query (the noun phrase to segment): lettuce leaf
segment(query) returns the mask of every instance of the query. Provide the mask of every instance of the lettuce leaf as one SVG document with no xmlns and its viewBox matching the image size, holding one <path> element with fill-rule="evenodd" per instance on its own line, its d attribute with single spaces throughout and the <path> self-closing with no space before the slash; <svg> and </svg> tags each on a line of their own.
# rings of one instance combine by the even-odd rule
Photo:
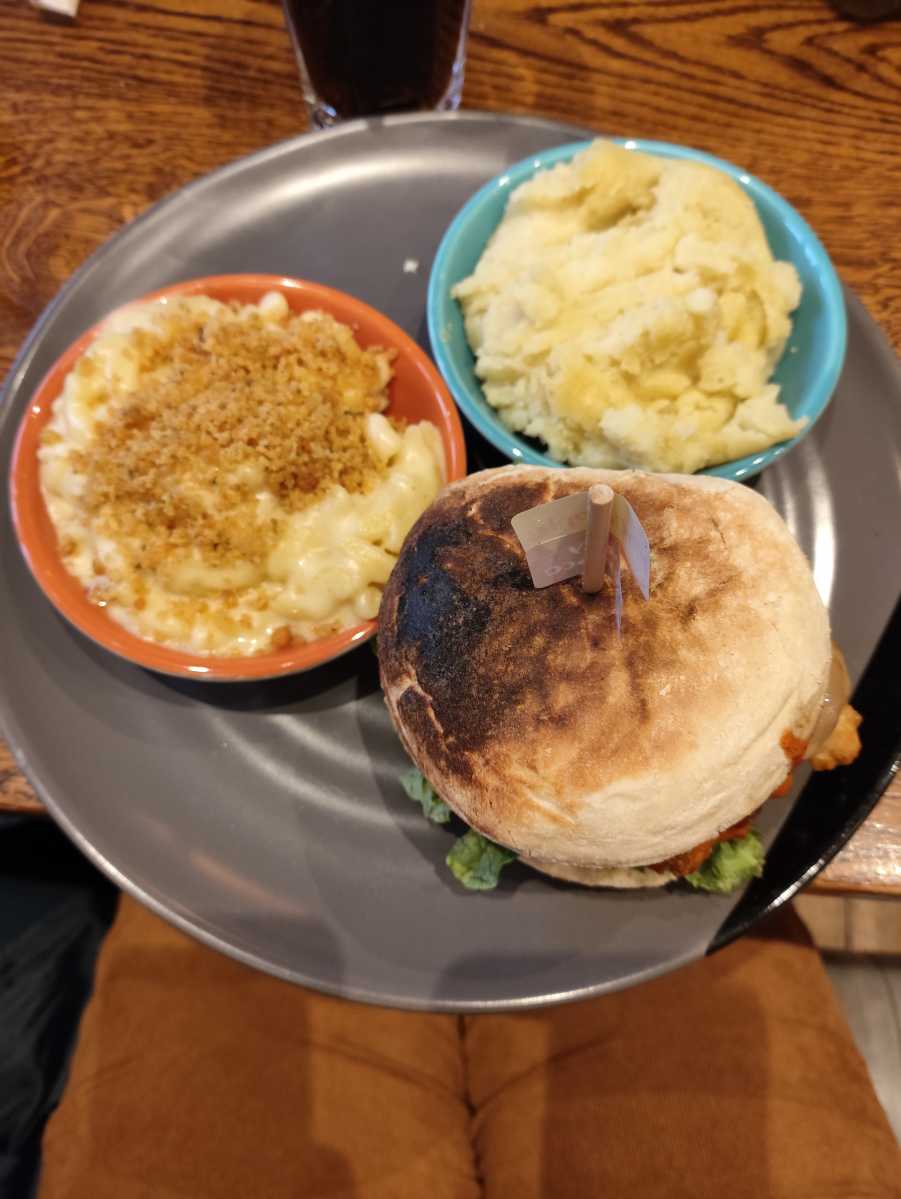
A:
<svg viewBox="0 0 901 1199">
<path fill-rule="evenodd" d="M 695 888 L 717 893 L 728 894 L 752 879 L 762 876 L 765 851 L 758 833 L 753 829 L 743 837 L 718 843 L 710 856 L 697 871 L 685 876 L 685 881 Z"/>
<path fill-rule="evenodd" d="M 504 866 L 518 857 L 516 853 L 496 844 L 470 828 L 465 834 L 457 839 L 446 858 L 447 864 L 457 880 L 465 887 L 472 890 L 490 890 L 497 886 L 500 873 Z M 407 795 L 421 806 L 424 815 L 435 824 L 449 824 L 452 814 L 451 809 L 442 801 L 433 788 L 418 769 L 412 768 L 401 776 L 400 781 Z"/>
<path fill-rule="evenodd" d="M 501 870 L 519 856 L 514 852 L 493 842 L 471 828 L 468 832 L 457 840 L 446 858 L 447 864 L 459 882 L 468 889 L 481 891 L 494 889 L 498 883 Z"/>
<path fill-rule="evenodd" d="M 450 821 L 451 812 L 448 806 L 440 799 L 432 786 L 424 777 L 418 769 L 413 768 L 401 775 L 400 782 L 409 798 L 419 803 L 425 816 L 431 821 L 437 824 L 446 824 Z"/>
<path fill-rule="evenodd" d="M 697 889 L 723 894 L 728 894 L 763 873 L 764 851 L 758 832 L 751 830 L 746 836 L 717 844 L 710 856 L 697 871 L 685 876 L 685 882 Z M 471 828 L 456 840 L 446 858 L 446 863 L 457 880 L 467 889 L 484 891 L 496 888 L 502 868 L 519 857 L 516 853 L 494 842 Z M 420 806 L 424 815 L 435 824 L 447 825 L 451 820 L 452 812 L 417 768 L 412 768 L 401 776 L 400 781 L 407 795 Z"/>
</svg>

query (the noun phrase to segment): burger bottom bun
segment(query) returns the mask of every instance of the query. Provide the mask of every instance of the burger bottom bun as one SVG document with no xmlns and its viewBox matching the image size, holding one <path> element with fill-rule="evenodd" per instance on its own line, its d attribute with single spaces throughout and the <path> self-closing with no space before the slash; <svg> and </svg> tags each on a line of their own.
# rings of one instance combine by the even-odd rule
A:
<svg viewBox="0 0 901 1199">
<path fill-rule="evenodd" d="M 586 886 L 625 889 L 656 887 L 663 886 L 675 880 L 677 876 L 671 871 L 659 871 L 649 867 L 600 867 L 594 868 L 539 860 L 534 858 L 521 856 L 520 860 L 527 866 L 552 877 Z"/>
</svg>

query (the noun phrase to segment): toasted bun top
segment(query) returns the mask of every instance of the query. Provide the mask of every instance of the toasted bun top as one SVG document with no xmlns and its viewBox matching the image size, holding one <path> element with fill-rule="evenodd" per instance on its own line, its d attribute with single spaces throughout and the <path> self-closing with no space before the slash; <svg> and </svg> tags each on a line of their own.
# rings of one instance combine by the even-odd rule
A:
<svg viewBox="0 0 901 1199">
<path fill-rule="evenodd" d="M 812 729 L 825 689 L 831 653 L 828 618 L 800 549 L 770 503 L 745 486 L 714 478 L 595 470 L 510 467 L 475 474 L 447 488 L 411 530 L 386 588 L 380 609 L 379 655 L 386 702 L 407 751 L 446 802 L 483 834 L 540 860 L 592 867 L 633 866 L 660 862 L 700 844 L 756 809 L 783 781 L 790 766 L 781 742 L 786 731 L 804 739 Z M 518 512 L 602 481 L 627 498 L 645 527 L 651 546 L 651 597 L 645 603 L 625 568 L 622 636 L 616 634 L 612 588 L 585 595 L 577 578 L 536 591 L 510 520 Z"/>
</svg>

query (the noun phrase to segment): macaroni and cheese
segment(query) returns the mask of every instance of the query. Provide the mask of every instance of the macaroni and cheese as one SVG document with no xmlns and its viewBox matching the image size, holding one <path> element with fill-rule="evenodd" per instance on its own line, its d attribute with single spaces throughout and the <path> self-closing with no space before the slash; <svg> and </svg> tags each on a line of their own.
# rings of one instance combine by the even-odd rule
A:
<svg viewBox="0 0 901 1199">
<path fill-rule="evenodd" d="M 359 346 L 350 329 L 322 311 L 293 315 L 281 293 L 272 292 L 255 305 L 226 304 L 200 296 L 132 306 L 114 315 L 69 373 L 45 430 L 39 452 L 42 490 L 65 565 L 109 615 L 140 637 L 193 653 L 246 656 L 323 636 L 376 617 L 382 591 L 406 533 L 444 484 L 445 469 L 441 434 L 428 422 L 407 426 L 386 416 L 392 352 Z"/>
</svg>

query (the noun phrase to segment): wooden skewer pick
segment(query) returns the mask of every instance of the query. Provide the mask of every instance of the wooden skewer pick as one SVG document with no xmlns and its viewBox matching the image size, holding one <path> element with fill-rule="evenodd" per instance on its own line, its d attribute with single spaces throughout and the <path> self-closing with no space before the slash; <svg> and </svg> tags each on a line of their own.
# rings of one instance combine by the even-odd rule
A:
<svg viewBox="0 0 901 1199">
<path fill-rule="evenodd" d="M 581 581 L 582 589 L 587 593 L 597 593 L 601 588 L 605 579 L 608 545 L 613 509 L 614 493 L 608 485 L 599 483 L 591 486 L 588 493 L 587 523 L 583 572 Z"/>
</svg>

